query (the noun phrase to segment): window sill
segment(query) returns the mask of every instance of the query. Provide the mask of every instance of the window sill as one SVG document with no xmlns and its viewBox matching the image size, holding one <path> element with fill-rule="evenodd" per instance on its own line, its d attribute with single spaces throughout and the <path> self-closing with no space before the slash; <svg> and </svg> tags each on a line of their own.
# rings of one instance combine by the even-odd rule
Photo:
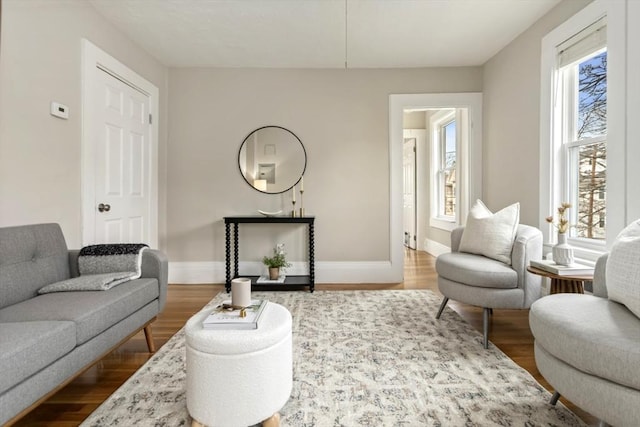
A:
<svg viewBox="0 0 640 427">
<path fill-rule="evenodd" d="M 606 249 L 598 250 L 577 246 L 572 245 L 574 252 L 574 257 L 576 262 L 590 266 L 594 266 L 598 258 L 606 253 Z M 548 259 L 551 255 L 553 246 L 556 244 L 547 244 L 549 243 L 543 245 L 543 255 Z"/>
<path fill-rule="evenodd" d="M 456 228 L 458 227 L 458 225 L 455 220 L 439 218 L 435 218 L 434 217 L 430 218 L 430 225 L 431 227 L 447 231 L 451 231 Z"/>
</svg>

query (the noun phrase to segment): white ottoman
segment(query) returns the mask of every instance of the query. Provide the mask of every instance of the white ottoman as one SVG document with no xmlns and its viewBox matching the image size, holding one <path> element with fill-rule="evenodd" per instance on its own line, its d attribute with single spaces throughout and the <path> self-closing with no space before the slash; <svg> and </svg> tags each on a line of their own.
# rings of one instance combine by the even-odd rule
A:
<svg viewBox="0 0 640 427">
<path fill-rule="evenodd" d="M 234 427 L 247 427 L 261 422 L 279 424 L 278 412 L 289 399 L 292 388 L 292 316 L 284 306 L 268 302 L 257 330 L 204 330 L 201 323 L 210 313 L 214 307 L 205 308 L 187 321 L 185 328 L 186 337 L 187 407 L 195 425 Z"/>
</svg>

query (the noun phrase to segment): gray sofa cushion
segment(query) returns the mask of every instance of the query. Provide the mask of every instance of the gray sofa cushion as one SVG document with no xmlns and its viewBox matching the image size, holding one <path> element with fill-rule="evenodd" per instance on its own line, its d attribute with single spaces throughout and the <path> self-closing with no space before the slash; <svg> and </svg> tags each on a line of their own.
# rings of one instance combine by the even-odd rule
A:
<svg viewBox="0 0 640 427">
<path fill-rule="evenodd" d="M 159 288 L 157 279 L 142 278 L 134 280 L 115 287 L 107 291 L 95 291 L 65 292 L 45 294 L 0 310 L 0 322 L 16 322 L 34 320 L 42 321 L 53 320 L 68 320 L 76 323 L 77 343 L 79 345 L 89 340 L 155 299 L 159 296 Z"/>
<path fill-rule="evenodd" d="M 468 284 L 473 284 L 480 287 L 509 289 L 518 287 L 518 277 L 517 272 L 507 265 L 499 261 L 481 256 L 471 254 L 456 252 L 439 255 L 436 261 L 436 268 L 438 275 L 451 281 Z"/>
<path fill-rule="evenodd" d="M 635 366 L 640 366 L 640 321 L 624 306 L 606 299 L 590 295 L 568 294 L 555 294 L 540 299 L 531 306 L 529 321 L 536 343 L 557 358 L 586 373 L 640 390 L 640 370 L 629 368 Z"/>
<path fill-rule="evenodd" d="M 39 224 L 34 225 L 0 228 L 0 309 L 36 296 L 38 289 L 48 284 L 69 278 L 69 258 L 65 239 L 58 224 Z"/>
<path fill-rule="evenodd" d="M 0 323 L 0 390 L 7 390 L 73 350 L 76 344 L 76 332 L 75 323 L 68 321 L 39 321 L 35 322 Z"/>
</svg>

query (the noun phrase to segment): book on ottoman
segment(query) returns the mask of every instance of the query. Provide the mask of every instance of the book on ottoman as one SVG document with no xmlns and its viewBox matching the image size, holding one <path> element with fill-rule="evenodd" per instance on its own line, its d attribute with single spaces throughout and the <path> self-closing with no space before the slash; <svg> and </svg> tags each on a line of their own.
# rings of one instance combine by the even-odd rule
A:
<svg viewBox="0 0 640 427">
<path fill-rule="evenodd" d="M 234 330 L 257 329 L 259 324 L 260 318 L 267 304 L 268 300 L 252 300 L 250 305 L 244 309 L 246 316 L 241 318 L 241 309 L 234 309 L 231 305 L 231 301 L 228 300 L 215 307 L 211 313 L 203 322 L 203 329 L 219 330 L 223 329 Z"/>
</svg>

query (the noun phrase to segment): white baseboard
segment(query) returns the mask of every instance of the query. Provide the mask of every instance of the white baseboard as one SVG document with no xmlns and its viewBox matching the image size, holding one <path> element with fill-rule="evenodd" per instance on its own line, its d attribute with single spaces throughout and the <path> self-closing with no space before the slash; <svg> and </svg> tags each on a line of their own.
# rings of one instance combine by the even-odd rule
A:
<svg viewBox="0 0 640 427">
<path fill-rule="evenodd" d="M 438 242 L 429 239 L 425 239 L 424 243 L 425 251 L 430 254 L 436 257 L 442 254 L 451 252 L 450 247 L 444 245 Z"/>
<path fill-rule="evenodd" d="M 216 283 L 225 283 L 225 264 L 221 262 L 169 262 L 168 282 L 174 284 L 193 284 Z"/>
<path fill-rule="evenodd" d="M 392 263 L 388 261 L 375 261 L 371 262 L 315 262 L 315 283 L 398 283 L 402 281 L 402 268 L 393 268 Z M 226 279 L 225 262 L 169 262 L 169 283 L 178 284 L 224 283 Z M 239 271 L 247 275 L 258 275 L 266 273 L 264 265 L 259 262 L 239 262 Z M 308 274 L 308 263 L 300 262 L 287 269 L 286 274 L 297 275 L 303 275 Z"/>
</svg>

